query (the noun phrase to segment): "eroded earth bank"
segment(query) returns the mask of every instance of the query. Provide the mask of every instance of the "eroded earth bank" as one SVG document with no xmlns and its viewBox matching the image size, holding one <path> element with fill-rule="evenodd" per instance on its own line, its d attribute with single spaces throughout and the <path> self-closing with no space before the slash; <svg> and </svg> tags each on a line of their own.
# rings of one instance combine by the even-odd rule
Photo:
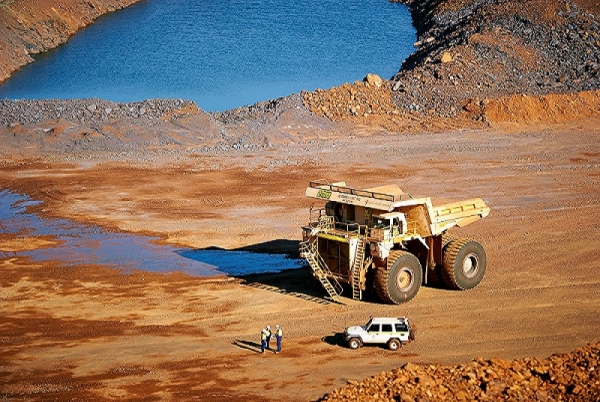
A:
<svg viewBox="0 0 600 402">
<path fill-rule="evenodd" d="M 52 259 L 31 259 L 25 251 L 50 250 L 63 241 L 57 234 L 1 231 L 0 395 L 7 400 L 318 400 L 599 400 L 598 335 L 600 328 L 600 210 L 599 201 L 600 123 L 598 5 L 593 1 L 531 1 L 516 7 L 511 1 L 426 1 L 411 4 L 419 36 L 417 51 L 390 80 L 362 82 L 282 98 L 221 113 L 206 113 L 186 100 L 158 100 L 121 104 L 96 99 L 74 100 L 0 101 L 0 188 L 43 202 L 25 209 L 48 219 L 60 218 L 113 231 L 156 236 L 159 243 L 184 248 L 216 248 L 296 255 L 311 203 L 303 194 L 310 179 L 343 180 L 358 188 L 395 183 L 413 195 L 431 196 L 435 203 L 481 196 L 491 208 L 489 217 L 457 231 L 480 240 L 487 251 L 488 270 L 481 285 L 464 293 L 426 285 L 410 303 L 398 306 L 344 299 L 345 304 L 329 303 L 307 268 L 272 274 L 201 278 L 182 273 L 155 273 L 91 261 L 67 266 L 68 254 Z M 408 316 L 418 328 L 417 340 L 394 353 L 378 346 L 349 350 L 340 335 L 346 326 L 364 323 L 371 316 Z M 282 354 L 259 354 L 259 330 L 266 325 L 281 324 L 285 335 Z M 0 2 L 2 12 L 28 2 Z"/>
</svg>

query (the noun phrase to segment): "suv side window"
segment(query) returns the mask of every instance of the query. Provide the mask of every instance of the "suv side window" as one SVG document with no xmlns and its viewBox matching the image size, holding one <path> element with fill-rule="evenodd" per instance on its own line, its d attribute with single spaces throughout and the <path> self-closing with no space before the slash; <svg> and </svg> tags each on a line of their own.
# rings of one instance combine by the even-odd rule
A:
<svg viewBox="0 0 600 402">
<path fill-rule="evenodd" d="M 392 325 L 393 324 L 382 324 L 381 332 L 393 332 Z"/>
<path fill-rule="evenodd" d="M 380 328 L 380 324 L 373 324 L 369 327 L 368 332 L 379 332 Z"/>
<path fill-rule="evenodd" d="M 403 332 L 408 331 L 408 327 L 403 323 L 397 323 L 395 324 L 396 332 Z"/>
</svg>

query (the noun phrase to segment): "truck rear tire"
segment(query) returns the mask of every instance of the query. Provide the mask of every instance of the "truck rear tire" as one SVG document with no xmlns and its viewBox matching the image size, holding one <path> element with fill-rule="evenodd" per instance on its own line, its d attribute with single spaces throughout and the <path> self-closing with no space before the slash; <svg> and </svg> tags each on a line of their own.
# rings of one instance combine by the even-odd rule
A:
<svg viewBox="0 0 600 402">
<path fill-rule="evenodd" d="M 480 283 L 485 273 L 486 267 L 486 254 L 482 245 L 476 241 L 465 238 L 458 238 L 451 241 L 444 250 L 442 272 L 442 276 L 446 286 L 458 290 L 467 290 L 475 287 Z"/>
<path fill-rule="evenodd" d="M 447 287 L 444 278 L 442 274 L 442 268 L 441 263 L 433 265 L 435 266 L 431 267 L 431 265 L 427 271 L 427 285 L 438 288 L 442 289 Z M 445 251 L 449 243 L 458 238 L 459 237 L 451 233 L 444 233 L 442 237 L 442 256 Z"/>
<path fill-rule="evenodd" d="M 423 273 L 421 265 L 419 261 L 413 254 L 403 251 L 397 250 L 392 250 L 387 259 L 387 269 L 380 268 L 376 270 L 374 283 L 376 293 L 381 300 L 387 303 L 394 304 L 399 304 L 407 302 L 416 296 L 421 286 L 423 277 Z"/>
</svg>

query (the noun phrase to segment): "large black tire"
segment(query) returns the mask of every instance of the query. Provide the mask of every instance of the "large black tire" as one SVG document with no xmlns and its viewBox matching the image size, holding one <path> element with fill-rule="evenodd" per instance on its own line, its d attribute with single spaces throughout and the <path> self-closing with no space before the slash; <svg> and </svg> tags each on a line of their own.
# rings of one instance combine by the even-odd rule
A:
<svg viewBox="0 0 600 402">
<path fill-rule="evenodd" d="M 423 272 L 419 260 L 412 254 L 404 251 L 392 250 L 387 259 L 387 268 L 378 268 L 375 275 L 375 290 L 379 298 L 384 302 L 392 304 L 399 304 L 407 302 L 416 296 L 421 286 L 423 277 Z"/>
<path fill-rule="evenodd" d="M 436 264 L 432 267 L 427 270 L 427 282 L 428 286 L 439 288 L 446 288 L 447 286 L 444 280 L 442 273 L 442 268 L 441 264 Z M 448 244 L 454 240 L 455 240 L 459 237 L 451 233 L 444 233 L 442 237 L 442 256 L 446 249 Z"/>
<path fill-rule="evenodd" d="M 465 238 L 457 238 L 449 243 L 444 250 L 442 269 L 442 276 L 445 284 L 452 289 L 461 290 L 465 290 L 472 289 L 480 283 L 486 271 L 486 254 L 482 245 L 476 241 Z"/>
</svg>

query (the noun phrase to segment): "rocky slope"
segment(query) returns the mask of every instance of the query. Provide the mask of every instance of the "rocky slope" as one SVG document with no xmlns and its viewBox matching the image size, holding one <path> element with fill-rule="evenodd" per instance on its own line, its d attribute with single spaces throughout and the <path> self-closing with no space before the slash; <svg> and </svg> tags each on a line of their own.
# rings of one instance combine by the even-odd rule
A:
<svg viewBox="0 0 600 402">
<path fill-rule="evenodd" d="M 467 122 L 456 122 L 457 118 L 483 122 L 487 121 L 486 106 L 490 99 L 512 103 L 512 108 L 521 106 L 518 98 L 509 98 L 516 94 L 539 99 L 548 94 L 570 94 L 583 91 L 591 93 L 590 103 L 583 103 L 584 114 L 598 112 L 597 92 L 600 87 L 600 3 L 591 1 L 540 0 L 522 2 L 503 0 L 438 0 L 416 1 L 408 0 L 418 35 L 415 52 L 406 60 L 397 75 L 379 85 L 357 83 L 305 94 L 305 103 L 314 113 L 335 120 L 345 120 L 365 124 L 377 124 L 394 131 L 404 131 L 408 121 L 417 121 L 417 128 L 434 129 L 448 118 L 463 126 Z M 558 97 L 546 102 L 548 107 L 558 110 L 571 99 Z M 541 108 L 530 112 L 544 115 L 545 109 Z"/>
<path fill-rule="evenodd" d="M 0 82 L 4 81 L 16 70 L 22 66 L 33 61 L 32 55 L 52 49 L 67 41 L 69 37 L 85 26 L 90 24 L 98 17 L 109 12 L 126 7 L 141 0 L 0 0 Z"/>
</svg>

